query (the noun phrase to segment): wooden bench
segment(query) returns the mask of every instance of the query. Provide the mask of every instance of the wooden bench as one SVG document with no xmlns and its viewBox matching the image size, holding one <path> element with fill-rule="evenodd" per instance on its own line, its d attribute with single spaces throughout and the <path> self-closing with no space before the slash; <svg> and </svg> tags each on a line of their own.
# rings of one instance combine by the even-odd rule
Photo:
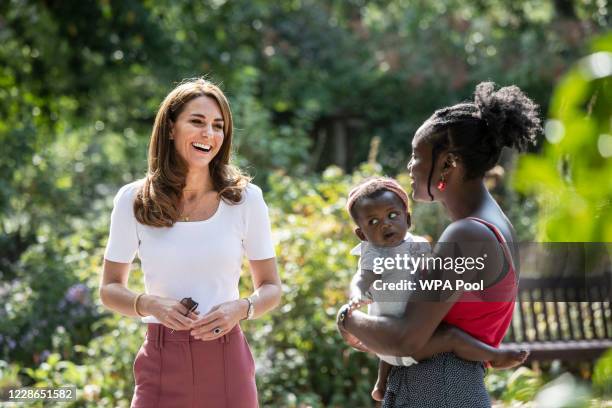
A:
<svg viewBox="0 0 612 408">
<path fill-rule="evenodd" d="M 611 303 L 612 287 L 610 273 L 587 279 L 567 278 L 520 278 L 517 302 L 512 323 L 505 339 L 500 347 L 506 349 L 526 349 L 531 351 L 528 361 L 541 361 L 557 359 L 567 361 L 593 361 L 612 346 L 612 316 Z"/>
</svg>

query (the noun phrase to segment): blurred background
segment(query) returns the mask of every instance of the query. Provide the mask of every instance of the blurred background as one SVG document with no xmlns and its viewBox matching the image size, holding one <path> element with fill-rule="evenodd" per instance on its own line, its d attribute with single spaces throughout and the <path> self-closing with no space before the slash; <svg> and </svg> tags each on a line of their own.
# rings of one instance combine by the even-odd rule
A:
<svg viewBox="0 0 612 408">
<path fill-rule="evenodd" d="M 67 406 L 128 407 L 133 391 L 132 363 L 146 330 L 136 319 L 122 317 L 103 308 L 97 294 L 113 196 L 121 185 L 145 176 L 147 146 L 156 110 L 164 96 L 182 79 L 203 75 L 221 86 L 229 98 L 234 115 L 236 160 L 264 190 L 271 214 L 284 293 L 282 307 L 267 317 L 244 325 L 256 359 L 260 405 L 267 407 L 373 407 L 369 394 L 376 377 L 376 358 L 347 349 L 333 324 L 337 308 L 346 301 L 348 283 L 357 261 L 347 253 L 356 243 L 344 206 L 349 186 L 374 173 L 396 176 L 408 187 L 406 171 L 413 131 L 436 109 L 471 98 L 475 85 L 484 80 L 517 85 L 539 104 L 546 127 L 537 147 L 521 158 L 507 152 L 486 180 L 515 226 L 521 241 L 612 242 L 612 130 L 612 38 L 609 0 L 491 0 L 385 1 L 345 0 L 79 1 L 5 0 L 0 5 L 0 387 L 77 385 L 78 401 Z M 605 352 L 612 329 L 610 303 L 566 306 L 570 329 L 542 339 L 536 335 L 558 325 L 546 302 L 528 302 L 530 321 L 522 336 L 507 341 L 560 343 L 557 351 L 518 369 L 488 373 L 487 384 L 497 406 L 612 407 L 612 351 Z M 415 233 L 437 237 L 448 221 L 436 205 L 414 205 Z M 570 356 L 562 351 L 573 343 L 572 322 L 594 327 L 579 336 L 592 352 Z M 142 274 L 137 261 L 130 276 L 130 289 L 142 291 Z M 246 267 L 241 289 L 246 294 L 251 288 Z"/>
</svg>

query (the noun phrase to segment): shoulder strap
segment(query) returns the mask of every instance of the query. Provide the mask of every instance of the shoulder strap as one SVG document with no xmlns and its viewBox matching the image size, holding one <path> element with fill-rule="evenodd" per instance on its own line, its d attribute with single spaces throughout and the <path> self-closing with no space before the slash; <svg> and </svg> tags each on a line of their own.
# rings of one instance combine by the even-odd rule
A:
<svg viewBox="0 0 612 408">
<path fill-rule="evenodd" d="M 466 217 L 478 222 L 484 225 L 490 229 L 494 234 L 501 245 L 503 250 L 506 261 L 514 273 L 515 269 L 513 259 L 507 241 L 496 226 L 493 224 L 480 218 L 474 217 Z"/>
</svg>

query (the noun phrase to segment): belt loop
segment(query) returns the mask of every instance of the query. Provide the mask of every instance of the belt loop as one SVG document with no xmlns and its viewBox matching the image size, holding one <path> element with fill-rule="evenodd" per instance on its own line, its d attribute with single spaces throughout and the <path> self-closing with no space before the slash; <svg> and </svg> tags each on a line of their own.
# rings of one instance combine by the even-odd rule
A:
<svg viewBox="0 0 612 408">
<path fill-rule="evenodd" d="M 164 343 L 165 339 L 165 326 L 160 324 L 160 348 L 163 348 Z"/>
</svg>

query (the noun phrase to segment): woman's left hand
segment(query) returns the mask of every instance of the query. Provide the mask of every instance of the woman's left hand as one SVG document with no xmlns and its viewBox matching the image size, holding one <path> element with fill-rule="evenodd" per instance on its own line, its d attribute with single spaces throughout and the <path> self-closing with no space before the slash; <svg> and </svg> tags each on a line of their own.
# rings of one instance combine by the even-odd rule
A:
<svg viewBox="0 0 612 408">
<path fill-rule="evenodd" d="M 190 334 L 197 339 L 207 341 L 216 339 L 228 333 L 239 321 L 245 317 L 248 306 L 243 298 L 242 299 L 226 302 L 213 307 L 206 315 L 200 317 L 192 324 L 192 328 Z M 216 328 L 220 329 L 216 335 L 215 332 Z"/>
</svg>

